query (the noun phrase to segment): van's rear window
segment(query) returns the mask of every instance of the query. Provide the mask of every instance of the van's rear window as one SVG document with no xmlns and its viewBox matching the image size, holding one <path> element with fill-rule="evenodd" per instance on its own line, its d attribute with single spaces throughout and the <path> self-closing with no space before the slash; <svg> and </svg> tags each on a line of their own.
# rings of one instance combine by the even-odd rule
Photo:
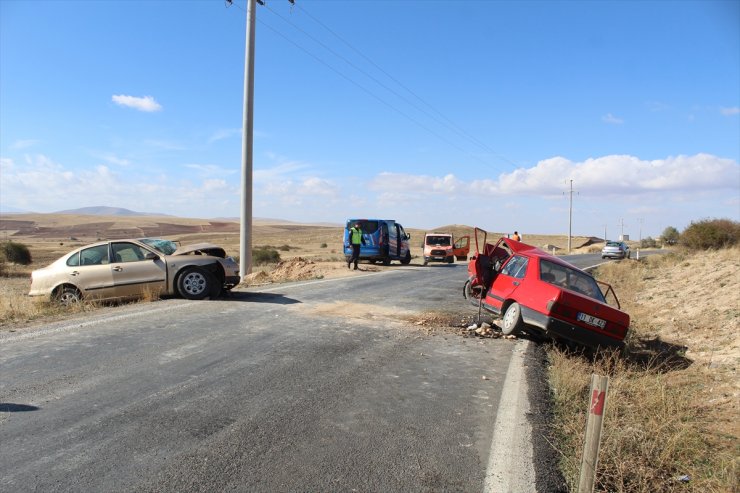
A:
<svg viewBox="0 0 740 493">
<path fill-rule="evenodd" d="M 378 221 L 359 221 L 363 233 L 368 234 L 372 234 L 376 233 L 379 227 Z M 354 226 L 356 221 L 348 221 L 347 226 L 348 229 Z"/>
</svg>

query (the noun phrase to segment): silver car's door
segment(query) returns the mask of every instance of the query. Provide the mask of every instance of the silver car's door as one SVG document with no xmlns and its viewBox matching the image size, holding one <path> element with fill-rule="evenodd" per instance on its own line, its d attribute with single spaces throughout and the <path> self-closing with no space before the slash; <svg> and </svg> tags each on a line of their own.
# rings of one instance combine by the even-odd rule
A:
<svg viewBox="0 0 740 493">
<path fill-rule="evenodd" d="M 136 243 L 124 241 L 111 242 L 112 260 L 112 272 L 116 295 L 122 297 L 139 297 L 150 293 L 156 295 L 162 293 L 166 288 L 166 265 L 159 255 L 153 255 L 152 251 Z"/>
<path fill-rule="evenodd" d="M 82 292 L 84 298 L 107 298 L 112 296 L 113 288 L 113 279 L 109 257 L 109 243 L 85 248 L 67 262 L 67 276 L 70 282 L 78 287 Z"/>
</svg>

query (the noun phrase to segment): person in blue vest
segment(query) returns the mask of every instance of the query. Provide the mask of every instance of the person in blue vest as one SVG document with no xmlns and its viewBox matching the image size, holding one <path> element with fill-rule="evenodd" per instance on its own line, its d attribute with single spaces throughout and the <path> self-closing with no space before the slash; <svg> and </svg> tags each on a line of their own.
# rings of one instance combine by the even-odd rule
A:
<svg viewBox="0 0 740 493">
<path fill-rule="evenodd" d="M 359 223 L 355 223 L 353 227 L 349 229 L 349 242 L 352 249 L 352 255 L 348 263 L 348 269 L 354 261 L 354 270 L 358 270 L 358 261 L 359 261 L 361 245 L 366 243 L 362 231 L 361 227 Z"/>
</svg>

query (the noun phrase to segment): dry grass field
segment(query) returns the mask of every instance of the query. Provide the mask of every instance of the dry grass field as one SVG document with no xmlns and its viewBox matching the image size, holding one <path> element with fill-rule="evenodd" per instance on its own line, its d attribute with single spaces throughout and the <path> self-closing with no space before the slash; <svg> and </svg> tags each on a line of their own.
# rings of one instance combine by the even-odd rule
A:
<svg viewBox="0 0 740 493">
<path fill-rule="evenodd" d="M 555 440 L 562 457 L 561 466 L 572 491 L 576 491 L 588 401 L 590 373 L 608 374 L 611 379 L 596 491 L 626 492 L 738 492 L 737 470 L 740 456 L 738 437 L 740 382 L 736 376 L 740 355 L 740 249 L 687 254 L 680 252 L 635 261 L 613 262 L 599 269 L 596 276 L 613 284 L 633 322 L 627 351 L 621 355 L 586 357 L 553 347 L 549 352 L 551 385 L 555 407 Z M 0 331 L 23 330 L 24 326 L 69 315 L 70 309 L 27 299 L 30 270 L 46 265 L 71 249 L 104 238 L 160 236 L 185 244 L 206 241 L 222 245 L 230 256 L 239 256 L 239 223 L 232 221 L 213 221 L 164 217 L 118 217 L 39 215 L 0 215 L 0 241 L 11 240 L 29 246 L 34 261 L 30 266 L 4 265 L 0 274 Z M 246 283 L 253 284 L 352 275 L 342 260 L 342 225 L 331 226 L 255 221 L 252 240 L 254 248 L 269 247 L 279 252 L 282 263 L 256 266 Z M 568 237 L 524 235 L 525 242 L 564 254 Z M 425 231 L 411 228 L 412 264 L 420 265 L 421 243 Z M 573 238 L 574 251 L 601 249 L 588 238 Z M 459 235 L 472 234 L 472 227 L 453 225 L 434 229 Z M 98 305 L 83 303 L 71 309 L 80 312 L 100 309 Z M 360 264 L 364 272 L 396 267 L 392 266 Z"/>
<path fill-rule="evenodd" d="M 34 264 L 15 271 L 14 275 L 22 277 L 29 275 L 31 270 L 44 266 L 72 249 L 103 239 L 150 237 L 162 237 L 185 244 L 201 242 L 211 242 L 224 247 L 229 255 L 239 258 L 239 222 L 232 220 L 204 220 L 163 216 L 90 216 L 59 214 L 0 214 L 0 241 L 10 240 L 27 245 L 31 251 Z M 314 225 L 275 221 L 254 220 L 252 241 L 253 249 L 267 247 L 278 250 L 284 265 L 254 265 L 252 274 L 244 284 L 253 284 L 348 275 L 343 265 L 342 238 L 343 226 Z M 564 254 L 567 247 L 567 236 L 526 235 L 523 241 Z M 424 230 L 406 228 L 411 235 L 412 263 L 420 264 Z M 474 234 L 472 226 L 448 225 L 434 229 L 440 232 L 451 232 L 457 237 Z M 572 246 L 575 251 L 587 249 L 591 239 L 583 237 L 573 237 Z M 367 271 L 382 270 L 384 266 L 363 264 L 362 269 Z M 488 239 L 500 237 L 503 233 L 491 232 Z M 14 288 L 23 283 L 12 282 Z"/>
</svg>

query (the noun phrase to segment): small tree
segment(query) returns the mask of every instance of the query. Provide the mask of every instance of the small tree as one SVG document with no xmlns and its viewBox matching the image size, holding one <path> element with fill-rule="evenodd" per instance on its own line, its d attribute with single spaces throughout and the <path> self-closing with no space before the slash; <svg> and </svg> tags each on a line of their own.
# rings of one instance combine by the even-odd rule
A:
<svg viewBox="0 0 740 493">
<path fill-rule="evenodd" d="M 674 227 L 670 226 L 665 228 L 661 236 L 663 242 L 670 245 L 676 244 L 679 240 L 680 234 L 678 230 Z"/>
<path fill-rule="evenodd" d="M 24 265 L 28 265 L 32 263 L 32 259 L 31 254 L 27 246 L 23 244 L 7 241 L 2 246 L 2 254 L 5 260 L 8 262 Z"/>
</svg>

